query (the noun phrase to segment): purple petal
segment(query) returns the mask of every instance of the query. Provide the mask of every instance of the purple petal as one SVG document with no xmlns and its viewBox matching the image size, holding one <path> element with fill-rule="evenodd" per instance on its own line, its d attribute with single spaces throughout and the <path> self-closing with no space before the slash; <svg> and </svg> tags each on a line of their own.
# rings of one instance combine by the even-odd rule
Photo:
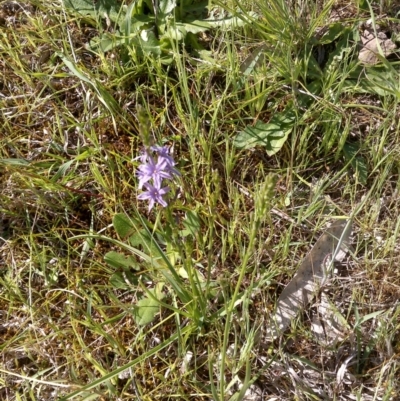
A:
<svg viewBox="0 0 400 401">
<path fill-rule="evenodd" d="M 170 188 L 168 187 L 163 187 L 165 188 L 160 188 L 158 191 L 158 193 L 162 196 L 169 192 L 170 190 Z"/>
<path fill-rule="evenodd" d="M 151 149 L 157 153 L 159 157 L 159 160 L 164 160 L 167 164 L 169 166 L 174 166 L 175 164 L 175 162 L 173 158 L 170 154 L 169 149 L 167 146 L 152 146 Z"/>
<path fill-rule="evenodd" d="M 144 185 L 146 189 L 147 190 L 139 195 L 138 194 L 138 199 L 143 200 L 149 200 L 149 212 L 154 206 L 155 202 L 159 203 L 160 204 L 165 208 L 168 204 L 165 199 L 164 200 L 162 196 L 166 194 L 170 189 L 169 187 L 160 188 L 158 185 L 154 186 L 147 182 Z"/>
<path fill-rule="evenodd" d="M 148 192 L 144 192 L 138 195 L 138 199 L 143 200 L 145 200 L 152 199 L 152 195 Z"/>
<path fill-rule="evenodd" d="M 149 206 L 148 211 L 150 212 L 152 208 L 153 208 L 155 203 L 154 199 L 150 199 L 149 204 Z"/>
</svg>

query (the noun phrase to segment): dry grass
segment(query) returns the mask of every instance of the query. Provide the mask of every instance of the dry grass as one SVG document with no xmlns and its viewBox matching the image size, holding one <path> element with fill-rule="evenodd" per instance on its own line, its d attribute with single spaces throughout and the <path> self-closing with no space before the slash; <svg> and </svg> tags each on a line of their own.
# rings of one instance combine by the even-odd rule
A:
<svg viewBox="0 0 400 401">
<path fill-rule="evenodd" d="M 305 33 L 297 42 L 294 25 L 282 42 L 275 42 L 277 33 L 261 26 L 227 31 L 210 31 L 201 39 L 213 53 L 215 65 L 188 56 L 169 69 L 151 58 L 138 65 L 121 62 L 124 54 L 118 50 L 98 55 L 87 50 L 87 42 L 106 26 L 67 14 L 57 1 L 50 4 L 37 0 L 27 4 L 16 1 L 0 1 L 0 287 L 0 400 L 100 399 L 105 400 L 399 400 L 400 311 L 399 172 L 400 148 L 398 94 L 376 93 L 370 71 L 382 73 L 384 67 L 355 67 L 357 47 L 352 43 L 353 63 L 342 60 L 330 75 L 325 74 L 311 104 L 303 105 L 298 91 L 311 91 L 312 78 L 298 66 L 310 68 L 307 49 L 313 41 Z M 334 216 L 350 215 L 362 204 L 354 220 L 352 251 L 336 269 L 335 274 L 280 339 L 267 343 L 263 338 L 280 293 L 315 240 Z M 171 211 L 175 227 L 165 214 L 148 214 L 146 205 L 137 200 L 136 158 L 142 145 L 136 105 L 145 106 L 156 141 L 173 145 L 182 176 Z M 138 259 L 138 268 L 125 273 L 106 263 L 103 255 L 112 250 L 130 254 L 111 224 L 114 215 L 121 212 L 144 219 L 140 224 L 155 232 L 156 238 L 178 276 L 176 287 L 189 296 L 188 303 L 167 280 L 163 269 Z M 299 120 L 282 149 L 271 158 L 262 149 L 238 150 L 232 145 L 235 135 L 248 124 L 268 120 L 292 102 L 298 102 Z M 358 7 L 362 2 L 318 2 L 318 12 L 326 11 L 327 20 L 354 27 L 370 18 L 370 10 Z M 264 75 L 243 79 L 238 64 L 260 40 L 270 42 L 266 54 Z M 161 282 L 164 286 L 158 314 L 152 324 L 137 325 L 134 306 Z M 288 11 L 298 26 L 315 26 L 316 33 L 326 26 L 306 1 L 302 7 Z M 372 7 L 376 18 L 395 32 L 399 22 L 390 1 Z M 357 144 L 367 175 L 365 182 L 342 150 L 345 142 Z M 187 211 L 197 212 L 200 228 L 193 236 L 180 237 Z M 335 336 L 322 307 L 328 298 L 340 322 L 340 334 Z M 395 56 L 384 65 L 395 81 L 398 65 Z M 324 332 L 318 337 L 313 328 L 313 319 L 320 319 Z M 88 81 L 66 67 L 65 56 Z M 261 14 L 273 16 L 272 7 L 260 5 Z M 111 277 L 122 276 L 126 286 L 117 287 Z M 327 59 L 337 42 L 333 41 L 325 49 Z M 143 241 L 136 248 L 148 253 Z"/>
</svg>

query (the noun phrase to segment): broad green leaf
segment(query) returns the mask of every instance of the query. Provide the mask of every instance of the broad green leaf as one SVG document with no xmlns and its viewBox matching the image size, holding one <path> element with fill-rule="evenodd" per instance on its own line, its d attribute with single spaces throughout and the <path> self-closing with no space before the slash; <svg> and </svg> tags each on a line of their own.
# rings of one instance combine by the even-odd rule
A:
<svg viewBox="0 0 400 401">
<path fill-rule="evenodd" d="M 244 26 L 250 23 L 254 18 L 258 18 L 257 14 L 253 12 L 249 12 L 246 17 L 242 16 L 242 18 L 237 16 L 231 16 L 231 15 L 221 19 L 209 18 L 205 20 L 201 21 L 193 21 L 194 24 L 201 24 L 205 22 L 209 24 L 211 28 L 222 27 L 226 28 L 239 27 Z"/>
<path fill-rule="evenodd" d="M 367 80 L 369 81 L 369 85 L 372 87 L 372 91 L 375 91 L 378 95 L 383 96 L 393 95 L 400 99 L 400 94 L 399 75 L 394 68 L 388 68 L 385 66 L 383 67 L 369 68 L 366 73 Z"/>
<path fill-rule="evenodd" d="M 104 53 L 121 46 L 126 45 L 133 47 L 142 56 L 146 53 L 151 53 L 157 55 L 160 53 L 160 44 L 153 32 L 154 37 L 147 32 L 152 32 L 151 29 L 154 23 L 154 18 L 140 15 L 130 19 L 125 18 L 120 25 L 120 29 L 123 34 L 117 32 L 113 34 L 107 32 L 98 37 L 93 38 L 90 42 L 90 49 L 94 51 L 99 51 Z"/>
<path fill-rule="evenodd" d="M 63 0 L 64 5 L 68 10 L 70 12 L 77 14 L 84 15 L 82 16 L 89 15 L 95 19 L 108 17 L 111 21 L 116 22 L 122 17 L 123 17 L 124 13 L 121 9 L 120 3 L 116 0 L 99 0 L 95 1 L 91 0 Z"/>
<path fill-rule="evenodd" d="M 210 29 L 212 24 L 208 23 L 210 22 L 197 20 L 198 21 L 179 23 L 175 24 L 179 27 L 180 25 L 186 32 L 190 32 L 195 34 L 204 32 Z"/>
<path fill-rule="evenodd" d="M 134 268 L 135 270 L 139 270 L 139 267 L 134 257 L 132 256 L 126 256 L 120 253 L 113 251 L 109 251 L 104 257 L 105 261 L 111 266 L 115 268 L 120 268 L 127 269 Z"/>
<path fill-rule="evenodd" d="M 360 9 L 360 10 L 365 11 L 369 11 L 369 5 L 368 0 L 360 0 L 358 1 L 358 5 Z"/>
<path fill-rule="evenodd" d="M 158 301 L 152 298 L 145 297 L 139 301 L 135 307 L 134 312 L 134 316 L 135 322 L 139 325 L 145 325 L 152 322 L 159 311 L 159 305 Z"/>
<path fill-rule="evenodd" d="M 121 272 L 117 272 L 112 274 L 109 280 L 109 283 L 113 288 L 118 289 L 125 289 L 129 288 L 129 286 L 126 282 Z"/>
<path fill-rule="evenodd" d="M 253 148 L 256 146 L 264 146 L 268 155 L 271 156 L 278 152 L 286 141 L 289 134 L 293 128 L 296 121 L 296 115 L 292 107 L 290 106 L 281 113 L 274 115 L 271 119 L 269 123 L 264 123 L 259 121 L 253 126 L 248 126 L 235 137 L 234 144 L 235 146 L 242 149 L 248 149 Z"/>
<path fill-rule="evenodd" d="M 334 52 L 331 53 L 327 62 L 324 69 L 328 74 L 336 69 L 343 60 L 350 55 L 352 48 L 351 46 L 340 46 L 342 47 L 337 47 Z"/>
<path fill-rule="evenodd" d="M 188 211 L 183 222 L 183 224 L 188 231 L 194 236 L 199 232 L 200 228 L 200 220 L 196 212 L 192 211 Z"/>
<path fill-rule="evenodd" d="M 182 278 L 187 279 L 189 278 L 189 276 L 185 268 L 181 267 L 177 269 L 177 272 Z"/>
<path fill-rule="evenodd" d="M 302 64 L 304 64 L 304 68 L 307 72 L 307 78 L 310 80 L 319 80 L 323 77 L 323 73 L 321 67 L 319 63 L 313 54 L 311 54 L 310 57 L 306 57 L 302 60 Z"/>
<path fill-rule="evenodd" d="M 195 276 L 195 280 L 199 283 L 203 283 L 206 281 L 205 279 L 199 271 L 195 270 L 192 271 L 193 276 Z M 181 267 L 177 269 L 178 274 L 183 278 L 185 279 L 189 279 L 189 275 L 187 270 L 183 267 Z"/>
<path fill-rule="evenodd" d="M 177 4 L 176 0 L 160 0 L 159 2 L 158 11 L 162 16 L 166 16 L 171 13 L 175 8 L 177 5 Z"/>
<path fill-rule="evenodd" d="M 161 54 L 160 40 L 157 38 L 153 30 L 149 29 L 150 30 L 142 30 L 138 38 L 134 38 L 137 40 L 137 45 L 139 46 L 143 53 L 148 55 L 150 54 L 154 56 L 160 56 Z"/>
<path fill-rule="evenodd" d="M 123 213 L 119 213 L 114 216 L 113 221 L 113 225 L 116 231 L 121 238 L 125 238 L 130 235 L 132 235 L 132 233 L 136 231 L 136 228 L 133 220 L 124 214 Z"/>
<path fill-rule="evenodd" d="M 150 29 L 154 24 L 154 17 L 147 15 L 137 15 L 130 17 L 127 15 L 125 19 L 120 23 L 120 29 L 123 33 L 125 37 L 128 42 L 132 35 L 137 35 L 141 29 Z"/>
<path fill-rule="evenodd" d="M 166 38 L 171 39 L 176 41 L 180 41 L 184 39 L 187 33 L 185 29 L 182 24 L 174 24 L 169 26 L 162 38 Z"/>
<path fill-rule="evenodd" d="M 96 52 L 100 52 L 105 53 L 114 49 L 120 46 L 125 43 L 125 38 L 119 38 L 117 35 L 108 33 L 104 33 L 100 37 L 96 37 L 92 39 L 89 43 L 90 49 Z"/>
<path fill-rule="evenodd" d="M 98 14 L 96 10 L 94 2 L 90 0 L 63 0 L 64 7 L 65 6 L 68 10 L 68 11 L 83 15 L 89 15 L 95 18 L 99 15 Z"/>
<path fill-rule="evenodd" d="M 135 322 L 139 325 L 145 325 L 152 322 L 159 311 L 160 307 L 158 300 L 162 300 L 164 298 L 164 294 L 162 292 L 162 283 L 158 283 L 155 289 L 149 290 L 150 294 L 143 298 L 138 302 L 134 308 L 134 316 Z"/>
<path fill-rule="evenodd" d="M 340 23 L 338 22 L 330 25 L 328 29 L 322 36 L 318 41 L 318 44 L 327 44 L 331 43 L 344 33 L 346 30 L 344 26 Z"/>
<path fill-rule="evenodd" d="M 322 89 L 322 85 L 321 81 L 317 80 L 318 81 L 312 81 L 308 83 L 305 85 L 307 90 L 311 95 L 301 93 L 300 95 L 305 95 L 303 96 L 298 96 L 298 101 L 301 107 L 308 107 L 310 104 L 310 102 L 314 102 L 315 96 L 320 96 Z"/>
<path fill-rule="evenodd" d="M 183 7 L 181 7 L 183 11 L 184 15 L 181 19 L 186 19 L 183 17 L 186 17 L 190 15 L 197 15 L 201 16 L 205 14 L 208 14 L 209 1 L 208 0 L 202 1 L 197 1 L 193 2 L 192 0 L 187 0 L 186 3 L 188 4 L 183 3 Z M 179 9 L 179 8 L 177 10 L 181 11 Z"/>
<path fill-rule="evenodd" d="M 172 21 L 173 17 L 173 12 L 176 7 L 176 0 L 159 0 L 158 7 L 155 4 L 154 8 L 156 8 L 155 15 L 156 19 L 156 23 L 157 29 L 159 33 L 164 34 L 167 29 L 168 21 Z"/>
<path fill-rule="evenodd" d="M 346 161 L 351 163 L 351 165 L 355 171 L 359 181 L 362 185 L 366 185 L 368 176 L 368 169 L 366 161 L 363 157 L 357 155 L 360 149 L 359 143 L 345 143 L 343 148 L 343 152 Z"/>
<path fill-rule="evenodd" d="M 151 242 L 151 237 L 145 229 L 141 229 L 137 231 L 129 238 L 129 241 L 130 245 L 135 247 L 147 245 L 150 240 Z"/>
<path fill-rule="evenodd" d="M 133 287 L 137 287 L 139 282 L 138 278 L 136 275 L 129 271 L 119 271 L 112 274 L 109 280 L 109 284 L 113 287 L 119 289 L 128 289 Z"/>
<path fill-rule="evenodd" d="M 129 241 L 130 245 L 134 247 L 141 247 L 150 256 L 155 257 L 159 257 L 159 251 L 157 245 L 153 236 L 149 235 L 148 231 L 144 229 L 140 229 L 130 236 Z"/>
</svg>

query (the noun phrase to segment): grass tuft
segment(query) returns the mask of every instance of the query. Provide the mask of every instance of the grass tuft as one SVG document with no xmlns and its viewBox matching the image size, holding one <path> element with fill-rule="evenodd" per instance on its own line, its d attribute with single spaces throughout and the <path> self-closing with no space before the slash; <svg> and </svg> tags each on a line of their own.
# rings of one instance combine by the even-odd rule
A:
<svg viewBox="0 0 400 401">
<path fill-rule="evenodd" d="M 80 2 L 0 1 L 0 338 L 0 399 L 9 400 L 270 400 L 397 400 L 399 392 L 400 315 L 399 222 L 400 155 L 398 65 L 397 50 L 386 58 L 379 54 L 377 64 L 365 65 L 359 59 L 360 37 L 373 21 L 376 33 L 383 32 L 397 45 L 399 18 L 393 2 L 338 1 L 288 2 L 277 0 L 256 3 L 227 0 L 197 7 L 190 19 L 183 9 L 198 3 L 161 1 L 157 16 L 152 2 L 110 1 L 111 11 L 99 13 L 94 8 L 80 14 L 67 5 Z M 351 250 L 308 305 L 298 314 L 284 334 L 273 341 L 268 340 L 269 325 L 280 295 L 328 223 L 341 216 L 354 217 Z M 149 211 L 144 201 L 138 200 L 137 158 L 146 145 L 143 139 L 170 147 L 181 175 L 171 186 L 168 208 Z M 176 38 L 166 28 L 186 27 Z M 119 20 L 128 8 L 136 19 Z"/>
</svg>

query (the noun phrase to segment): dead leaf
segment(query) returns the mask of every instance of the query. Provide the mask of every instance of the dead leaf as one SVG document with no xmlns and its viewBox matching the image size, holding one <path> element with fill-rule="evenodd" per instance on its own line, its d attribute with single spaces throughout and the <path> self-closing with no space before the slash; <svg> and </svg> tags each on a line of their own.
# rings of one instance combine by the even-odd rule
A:
<svg viewBox="0 0 400 401">
<path fill-rule="evenodd" d="M 396 48 L 396 44 L 392 40 L 387 38 L 386 34 L 383 32 L 379 32 L 375 37 L 375 33 L 368 30 L 365 30 L 361 37 L 363 47 L 360 52 L 358 58 L 363 63 L 372 65 L 376 64 L 380 61 L 379 56 L 381 53 L 379 49 L 380 48 L 382 52 L 384 57 L 388 57 L 389 55 L 393 53 Z"/>
<path fill-rule="evenodd" d="M 326 294 L 322 293 L 320 298 L 320 302 L 317 306 L 318 314 L 315 315 L 311 323 L 311 331 L 319 343 L 326 345 L 332 345 L 344 339 L 346 335 L 346 328 L 342 323 L 338 316 L 338 312 L 330 302 Z"/>
<path fill-rule="evenodd" d="M 350 355 L 342 364 L 338 370 L 336 380 L 337 378 L 337 384 L 339 385 L 343 382 L 349 363 L 355 356 L 356 355 Z"/>
<path fill-rule="evenodd" d="M 327 276 L 327 268 L 330 264 L 329 260 L 334 254 L 336 261 L 342 260 L 348 250 L 352 224 L 347 220 L 336 220 L 317 241 L 311 250 L 303 260 L 297 272 L 289 283 L 282 292 L 278 300 L 277 308 L 267 335 L 267 339 L 272 340 L 278 337 L 290 324 L 300 310 L 307 306 L 313 297 L 324 282 Z"/>
<path fill-rule="evenodd" d="M 246 391 L 242 399 L 242 401 L 262 401 L 263 399 L 263 392 L 261 388 L 257 385 L 255 384 L 251 384 L 249 388 Z"/>
</svg>

